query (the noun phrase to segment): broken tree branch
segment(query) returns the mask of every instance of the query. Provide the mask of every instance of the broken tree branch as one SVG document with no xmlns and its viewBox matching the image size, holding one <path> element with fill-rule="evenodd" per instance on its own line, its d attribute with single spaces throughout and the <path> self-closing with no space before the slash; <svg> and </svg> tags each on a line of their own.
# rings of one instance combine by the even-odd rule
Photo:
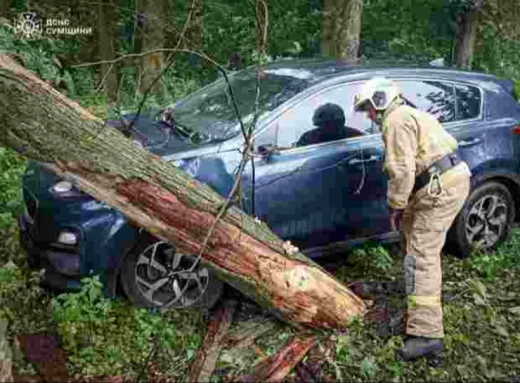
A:
<svg viewBox="0 0 520 383">
<path fill-rule="evenodd" d="M 190 368 L 188 376 L 188 382 L 209 382 L 215 368 L 218 357 L 222 348 L 223 343 L 231 324 L 237 303 L 238 302 L 229 300 L 216 309 L 214 318 L 207 327 L 206 333 L 202 344 L 198 351 L 195 359 Z"/>
<path fill-rule="evenodd" d="M 281 382 L 304 357 L 309 350 L 316 345 L 317 341 L 316 337 L 312 336 L 302 337 L 304 338 L 294 337 L 290 338 L 276 355 L 261 362 L 254 367 L 252 374 L 241 377 L 235 381 L 244 383 L 263 382 Z"/>
</svg>

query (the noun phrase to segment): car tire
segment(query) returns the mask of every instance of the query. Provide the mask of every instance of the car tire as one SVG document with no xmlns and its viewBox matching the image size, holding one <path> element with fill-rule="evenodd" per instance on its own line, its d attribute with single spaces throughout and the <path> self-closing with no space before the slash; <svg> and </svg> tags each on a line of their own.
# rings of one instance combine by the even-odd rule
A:
<svg viewBox="0 0 520 383">
<path fill-rule="evenodd" d="M 195 299 L 187 299 L 192 289 L 187 289 L 186 298 L 179 300 L 174 304 L 167 307 L 166 303 L 177 296 L 182 295 L 174 292 L 173 283 L 170 279 L 155 293 L 150 294 L 150 282 L 166 279 L 167 273 L 150 267 L 150 258 L 154 260 L 153 265 L 157 262 L 168 271 L 176 271 L 188 269 L 195 260 L 197 256 L 183 255 L 178 267 L 174 270 L 168 267 L 163 258 L 158 256 L 150 257 L 153 248 L 157 245 L 157 252 L 166 253 L 162 249 L 168 247 L 172 249 L 174 256 L 178 256 L 172 244 L 148 237 L 139 241 L 137 245 L 124 257 L 121 269 L 121 282 L 123 290 L 135 307 L 142 308 L 185 308 L 208 309 L 212 308 L 222 295 L 224 283 L 220 280 L 208 269 L 199 263 L 192 274 L 203 275 L 200 280 L 205 290 L 201 293 L 201 289 L 195 289 Z M 182 278 L 177 278 L 177 293 L 185 288 Z M 146 272 L 146 277 L 150 277 L 149 272 L 156 274 L 147 279 L 142 275 L 143 267 Z M 166 299 L 156 299 L 158 294 Z M 194 282 L 189 279 L 187 283 Z M 148 264 L 142 261 L 147 260 Z"/>
<path fill-rule="evenodd" d="M 448 234 L 448 250 L 454 253 L 458 258 L 466 258 L 470 256 L 474 249 L 479 248 L 483 251 L 490 252 L 495 250 L 498 246 L 509 238 L 510 230 L 513 219 L 515 215 L 515 205 L 512 197 L 507 187 L 497 182 L 491 181 L 483 184 L 473 190 L 468 197 L 461 211 L 457 216 Z"/>
</svg>

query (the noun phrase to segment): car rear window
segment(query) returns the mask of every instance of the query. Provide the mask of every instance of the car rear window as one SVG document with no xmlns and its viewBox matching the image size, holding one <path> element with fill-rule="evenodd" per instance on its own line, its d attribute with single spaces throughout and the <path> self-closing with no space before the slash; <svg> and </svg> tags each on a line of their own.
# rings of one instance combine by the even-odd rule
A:
<svg viewBox="0 0 520 383">
<path fill-rule="evenodd" d="M 471 86 L 461 85 L 455 85 L 456 92 L 457 114 L 457 120 L 462 120 L 475 118 L 479 117 L 481 108 L 481 94 L 479 89 L 475 87 Z"/>
<path fill-rule="evenodd" d="M 410 81 L 398 81 L 404 98 L 419 109 L 432 114 L 442 123 L 453 121 L 455 120 L 455 97 L 454 90 L 452 85 L 437 81 L 420 81 L 416 80 Z"/>
</svg>

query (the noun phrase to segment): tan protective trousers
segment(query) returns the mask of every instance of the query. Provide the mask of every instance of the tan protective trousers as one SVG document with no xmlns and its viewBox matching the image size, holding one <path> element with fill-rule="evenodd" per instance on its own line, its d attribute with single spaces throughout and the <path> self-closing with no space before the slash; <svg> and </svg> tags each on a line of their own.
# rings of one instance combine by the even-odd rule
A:
<svg viewBox="0 0 520 383">
<path fill-rule="evenodd" d="M 407 313 L 406 334 L 434 338 L 444 338 L 442 307 L 441 303 L 442 281 L 441 252 L 445 243 L 447 232 L 461 209 L 469 193 L 470 187 L 470 175 L 463 173 L 457 175 L 457 182 L 450 182 L 450 186 L 444 186 L 442 194 L 437 197 L 428 195 L 426 187 L 417 192 L 406 207 L 403 215 L 402 228 L 405 253 L 403 268 L 408 305 Z"/>
</svg>

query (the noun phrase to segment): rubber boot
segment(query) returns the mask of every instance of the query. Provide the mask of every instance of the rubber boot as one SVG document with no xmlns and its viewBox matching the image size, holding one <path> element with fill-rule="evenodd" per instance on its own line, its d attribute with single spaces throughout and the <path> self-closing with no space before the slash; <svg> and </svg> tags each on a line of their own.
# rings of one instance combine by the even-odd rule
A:
<svg viewBox="0 0 520 383">
<path fill-rule="evenodd" d="M 426 357 L 432 366 L 438 366 L 442 363 L 443 343 L 442 339 L 420 337 L 416 336 L 408 336 L 404 341 L 404 345 L 401 349 L 397 350 L 396 357 L 397 360 L 407 362 L 422 357 Z"/>
</svg>

